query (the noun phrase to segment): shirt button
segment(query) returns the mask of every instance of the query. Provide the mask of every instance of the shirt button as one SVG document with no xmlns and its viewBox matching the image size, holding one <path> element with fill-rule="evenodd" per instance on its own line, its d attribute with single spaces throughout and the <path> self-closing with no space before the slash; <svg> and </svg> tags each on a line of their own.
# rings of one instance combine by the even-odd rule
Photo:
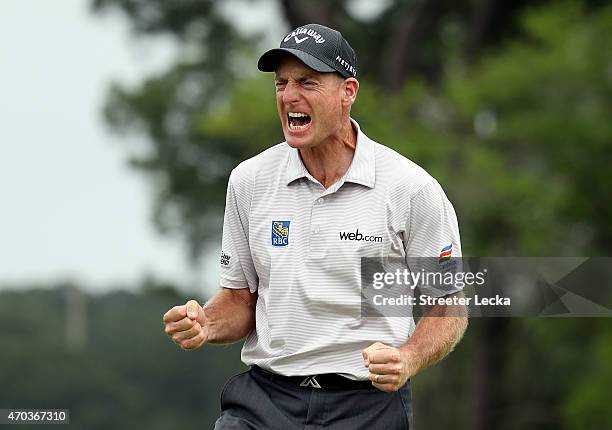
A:
<svg viewBox="0 0 612 430">
<path fill-rule="evenodd" d="M 317 201 L 318 204 L 323 204 L 324 200 L 323 198 L 319 198 Z"/>
<path fill-rule="evenodd" d="M 315 227 L 314 232 L 316 234 L 318 234 L 320 232 L 320 228 L 319 227 Z"/>
</svg>

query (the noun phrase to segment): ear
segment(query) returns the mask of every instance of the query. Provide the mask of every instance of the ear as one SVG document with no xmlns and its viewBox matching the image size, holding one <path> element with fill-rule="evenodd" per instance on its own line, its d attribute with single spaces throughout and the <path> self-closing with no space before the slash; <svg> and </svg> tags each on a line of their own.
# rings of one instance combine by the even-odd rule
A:
<svg viewBox="0 0 612 430">
<path fill-rule="evenodd" d="M 342 84 L 342 92 L 343 90 L 342 98 L 342 102 L 343 106 L 350 107 L 355 102 L 357 95 L 359 87 L 359 83 L 356 78 L 350 77 L 351 78 L 346 78 Z"/>
</svg>

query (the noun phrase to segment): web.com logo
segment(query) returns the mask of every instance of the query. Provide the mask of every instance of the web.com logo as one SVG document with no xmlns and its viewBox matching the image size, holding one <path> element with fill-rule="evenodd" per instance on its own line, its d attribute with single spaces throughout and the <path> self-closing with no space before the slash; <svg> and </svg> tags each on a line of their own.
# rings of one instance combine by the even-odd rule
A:
<svg viewBox="0 0 612 430">
<path fill-rule="evenodd" d="M 383 237 L 381 236 L 363 235 L 365 234 L 360 233 L 358 229 L 354 232 L 339 232 L 340 240 L 358 241 L 379 242 L 383 242 Z"/>
</svg>

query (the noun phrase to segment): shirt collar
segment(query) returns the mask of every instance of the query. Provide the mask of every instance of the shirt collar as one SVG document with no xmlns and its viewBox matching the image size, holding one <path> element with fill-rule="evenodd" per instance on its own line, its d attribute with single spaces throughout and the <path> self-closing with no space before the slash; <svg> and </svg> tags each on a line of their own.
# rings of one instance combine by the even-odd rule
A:
<svg viewBox="0 0 612 430">
<path fill-rule="evenodd" d="M 375 157 L 373 143 L 360 129 L 359 125 L 354 119 L 350 118 L 351 123 L 357 129 L 357 143 L 353 159 L 345 176 L 344 182 L 351 182 L 360 184 L 373 189 L 375 182 Z M 298 149 L 290 147 L 286 169 L 286 181 L 287 185 L 296 180 L 305 177 L 314 180 L 307 170 L 302 161 Z"/>
</svg>

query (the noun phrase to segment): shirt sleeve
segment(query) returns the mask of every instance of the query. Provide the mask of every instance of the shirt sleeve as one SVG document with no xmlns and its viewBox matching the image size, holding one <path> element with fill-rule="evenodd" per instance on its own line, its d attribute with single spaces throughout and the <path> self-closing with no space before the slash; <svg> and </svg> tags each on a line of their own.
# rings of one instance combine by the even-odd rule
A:
<svg viewBox="0 0 612 430">
<path fill-rule="evenodd" d="M 462 290 L 462 284 L 458 285 L 453 281 L 449 283 L 439 281 L 444 274 L 448 280 L 448 273 L 456 274 L 462 271 L 461 258 L 461 245 L 458 224 L 455 210 L 437 181 L 433 178 L 417 194 L 412 197 L 410 204 L 410 213 L 406 225 L 407 239 L 405 243 L 406 262 L 410 271 L 436 274 L 443 274 L 438 277 L 432 275 L 433 282 L 420 283 L 418 287 L 421 293 L 429 296 L 438 297 L 450 294 Z"/>
<path fill-rule="evenodd" d="M 258 279 L 250 250 L 249 239 L 249 220 L 248 216 L 250 205 L 249 187 L 247 183 L 236 178 L 235 171 L 230 176 L 227 189 L 223 228 L 222 245 L 220 264 L 220 287 L 238 289 L 248 287 L 251 292 L 256 292 L 258 285 Z"/>
</svg>

